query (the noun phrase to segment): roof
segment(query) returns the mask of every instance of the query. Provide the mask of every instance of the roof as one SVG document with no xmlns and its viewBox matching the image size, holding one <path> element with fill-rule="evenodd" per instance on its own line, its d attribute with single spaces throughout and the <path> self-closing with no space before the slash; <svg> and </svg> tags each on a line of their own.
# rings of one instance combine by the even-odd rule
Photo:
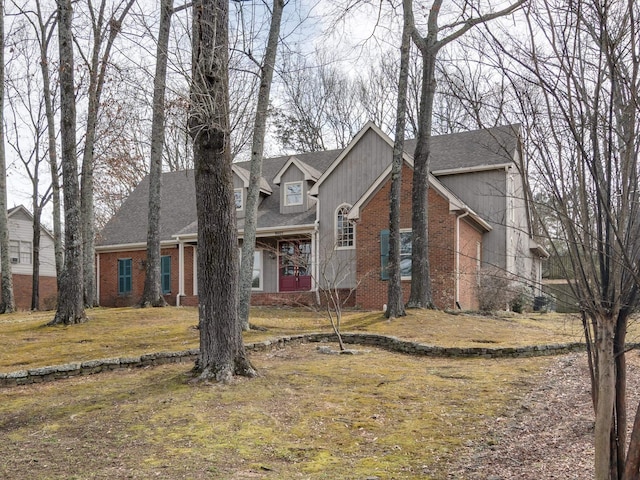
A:
<svg viewBox="0 0 640 480">
<path fill-rule="evenodd" d="M 197 223 L 194 174 L 192 170 L 175 172 L 165 172 L 162 176 L 160 241 L 173 241 L 175 235 L 197 234 Z M 137 244 L 146 244 L 148 219 L 148 184 L 149 180 L 147 175 L 134 190 L 100 233 L 97 240 L 97 246 Z M 311 224 L 315 221 L 315 207 L 303 213 L 280 214 L 280 186 L 273 183 L 273 179 L 292 156 L 287 156 L 265 159 L 263 163 L 262 176 L 269 184 L 273 194 L 265 197 L 260 205 L 257 224 L 258 229 L 276 225 L 284 227 Z M 316 152 L 295 155 L 297 159 L 319 171 L 324 171 L 339 154 L 340 150 Z M 234 163 L 235 166 L 248 171 L 250 161 Z M 238 219 L 238 228 L 243 229 L 243 219 Z"/>
<path fill-rule="evenodd" d="M 445 135 L 432 136 L 430 168 L 433 174 L 437 176 L 441 174 L 453 173 L 457 170 L 472 170 L 480 168 L 497 167 L 512 163 L 514 154 L 519 150 L 519 141 L 520 124 L 504 126 Z M 405 141 L 405 150 L 413 155 L 417 143 L 415 139 Z"/>
<path fill-rule="evenodd" d="M 258 230 L 279 227 L 284 229 L 313 224 L 316 218 L 316 210 L 313 206 L 304 213 L 280 214 L 280 179 L 285 170 L 293 163 L 310 179 L 319 179 L 312 189 L 316 189 L 351 148 L 362 136 L 362 132 L 370 128 L 385 136 L 374 124 L 368 123 L 354 139 L 346 149 L 288 155 L 263 160 L 261 189 L 265 194 L 271 190 L 271 195 L 264 196 L 259 208 L 257 226 Z M 512 162 L 509 157 L 517 151 L 519 125 L 501 127 L 432 137 L 432 170 L 434 174 L 453 173 L 457 170 L 470 170 L 482 168 L 494 168 Z M 194 175 L 192 170 L 162 173 L 160 238 L 162 242 L 175 241 L 175 235 L 192 235 L 197 233 L 197 225 Z M 147 239 L 148 185 L 148 175 L 130 195 L 100 233 L 97 240 L 97 246 L 145 244 Z M 411 159 L 416 140 L 408 140 L 405 145 L 405 159 Z M 236 172 L 248 172 L 250 161 L 233 163 Z M 238 218 L 238 229 L 243 230 L 244 219 Z"/>
</svg>

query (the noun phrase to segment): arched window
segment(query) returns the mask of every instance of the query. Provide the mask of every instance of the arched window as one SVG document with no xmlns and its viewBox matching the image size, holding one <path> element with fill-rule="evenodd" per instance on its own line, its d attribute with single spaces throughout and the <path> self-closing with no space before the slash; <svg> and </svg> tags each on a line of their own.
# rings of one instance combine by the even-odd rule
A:
<svg viewBox="0 0 640 480">
<path fill-rule="evenodd" d="M 351 208 L 351 205 L 340 205 L 336 211 L 336 248 L 353 248 L 355 245 L 355 224 L 348 219 L 348 215 Z"/>
</svg>

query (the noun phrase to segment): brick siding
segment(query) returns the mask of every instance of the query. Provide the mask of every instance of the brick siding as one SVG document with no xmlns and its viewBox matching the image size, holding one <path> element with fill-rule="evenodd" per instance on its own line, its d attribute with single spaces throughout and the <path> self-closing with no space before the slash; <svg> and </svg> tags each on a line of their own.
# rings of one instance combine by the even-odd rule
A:
<svg viewBox="0 0 640 480">
<path fill-rule="evenodd" d="M 391 182 L 389 179 L 385 184 L 362 209 L 357 229 L 357 275 L 360 280 L 356 295 L 356 306 L 366 309 L 381 309 L 387 302 L 388 282 L 381 279 L 380 232 L 389 228 L 389 197 Z M 449 202 L 432 188 L 429 191 L 429 255 L 434 302 L 439 309 L 455 308 L 455 272 L 456 260 L 455 251 L 456 215 L 449 213 Z M 411 200 L 412 170 L 405 165 L 403 168 L 400 216 L 400 229 L 411 229 Z M 461 241 L 461 245 L 473 245 L 473 255 L 467 254 L 469 258 L 474 257 L 473 263 L 475 269 L 475 253 L 476 241 L 481 241 L 481 234 L 470 226 L 461 230 L 462 234 L 472 236 Z M 461 286 L 461 299 L 463 288 L 465 301 L 471 306 L 477 304 L 475 289 L 469 289 L 469 281 Z M 407 302 L 410 292 L 410 280 L 402 281 L 403 299 Z M 467 223 L 461 220 L 461 225 Z"/>
<path fill-rule="evenodd" d="M 109 307 L 119 307 L 136 305 L 140 300 L 144 289 L 145 273 L 146 250 L 133 250 L 129 251 L 100 253 L 99 258 L 99 305 Z M 171 292 L 163 296 L 169 305 L 175 305 L 178 291 L 179 275 L 179 251 L 177 246 L 175 247 L 161 249 L 161 256 L 171 255 Z M 132 258 L 132 289 L 130 293 L 125 295 L 118 294 L 118 260 Z M 193 265 L 194 247 L 186 246 L 184 250 L 185 292 L 186 296 L 193 296 L 193 276 L 194 272 Z"/>
<path fill-rule="evenodd" d="M 19 310 L 31 310 L 32 283 L 32 275 L 23 275 L 13 274 L 13 286 L 15 306 Z M 57 282 L 55 277 L 44 276 L 40 276 L 39 283 L 39 308 L 42 310 L 54 309 L 57 301 Z"/>
</svg>

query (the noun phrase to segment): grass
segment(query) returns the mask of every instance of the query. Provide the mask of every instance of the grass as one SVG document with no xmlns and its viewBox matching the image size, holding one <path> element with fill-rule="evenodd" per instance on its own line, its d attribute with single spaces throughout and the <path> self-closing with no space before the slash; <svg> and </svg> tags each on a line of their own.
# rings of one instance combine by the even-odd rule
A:
<svg viewBox="0 0 640 480">
<path fill-rule="evenodd" d="M 0 461 L 0 478 L 67 479 L 110 478 L 219 479 L 360 479 L 375 477 L 382 479 L 446 479 L 446 464 L 468 445 L 492 442 L 489 427 L 525 394 L 553 359 L 548 357 L 515 359 L 446 359 L 414 357 L 361 347 L 362 355 L 321 355 L 312 344 L 249 354 L 260 375 L 257 379 L 239 379 L 231 385 L 191 385 L 188 364 L 119 371 L 49 383 L 0 390 L 0 430 L 4 451 Z M 0 372 L 75 361 L 198 347 L 197 309 L 160 309 L 97 309 L 90 311 L 90 322 L 72 327 L 44 327 L 52 313 L 0 315 Z M 523 315 L 495 318 L 412 311 L 409 316 L 389 322 L 379 313 L 351 312 L 345 316 L 343 330 L 376 332 L 447 346 L 483 345 L 506 346 L 579 341 L 580 327 L 572 318 L 558 315 Z M 310 331 L 330 330 L 322 315 L 303 310 L 264 308 L 252 310 L 252 323 L 268 328 L 263 332 L 247 332 L 246 342 Z"/>
<path fill-rule="evenodd" d="M 154 309 L 117 308 L 113 309 L 97 308 L 89 311 L 89 321 L 81 325 L 49 327 L 45 326 L 52 316 L 52 312 L 20 313 L 0 316 L 0 372 L 5 372 L 65 363 L 144 354 L 162 351 L 175 351 L 199 347 L 197 308 L 169 308 Z M 389 322 L 378 312 L 349 312 L 344 316 L 342 331 L 361 331 L 385 334 L 436 345 L 461 347 L 478 346 L 517 346 L 580 341 L 582 334 L 580 323 L 573 317 L 554 314 L 517 315 L 500 318 L 469 315 L 454 315 L 436 311 L 410 311 L 408 316 Z M 252 310 L 251 323 L 264 327 L 267 331 L 252 331 L 245 334 L 245 342 L 259 341 L 284 335 L 318 331 L 330 331 L 329 321 L 320 313 L 301 309 L 256 308 Z"/>
<path fill-rule="evenodd" d="M 251 355 L 251 359 L 262 375 L 252 380 L 241 379 L 232 385 L 189 385 L 185 365 L 164 366 L 150 369 L 111 373 L 0 391 L 0 425 L 4 451 L 0 464 L 1 478 L 61 478 L 223 478 L 309 478 L 328 479 L 377 477 L 382 478 L 445 478 L 443 462 L 469 442 L 492 442 L 485 433 L 495 417 L 500 416 L 551 359 L 547 358 L 506 360 L 453 360 L 417 358 L 376 350 L 353 356 L 322 355 L 311 344 Z"/>
</svg>

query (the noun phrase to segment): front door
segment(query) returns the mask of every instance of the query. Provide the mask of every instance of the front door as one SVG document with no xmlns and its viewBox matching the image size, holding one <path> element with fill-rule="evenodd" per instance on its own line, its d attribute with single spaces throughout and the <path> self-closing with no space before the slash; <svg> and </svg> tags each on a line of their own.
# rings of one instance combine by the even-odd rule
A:
<svg viewBox="0 0 640 480">
<path fill-rule="evenodd" d="M 306 291 L 311 289 L 311 273 L 310 269 L 311 259 L 311 244 L 310 240 L 304 239 L 303 240 L 283 241 L 279 243 L 279 291 L 283 292 L 292 291 Z"/>
</svg>

